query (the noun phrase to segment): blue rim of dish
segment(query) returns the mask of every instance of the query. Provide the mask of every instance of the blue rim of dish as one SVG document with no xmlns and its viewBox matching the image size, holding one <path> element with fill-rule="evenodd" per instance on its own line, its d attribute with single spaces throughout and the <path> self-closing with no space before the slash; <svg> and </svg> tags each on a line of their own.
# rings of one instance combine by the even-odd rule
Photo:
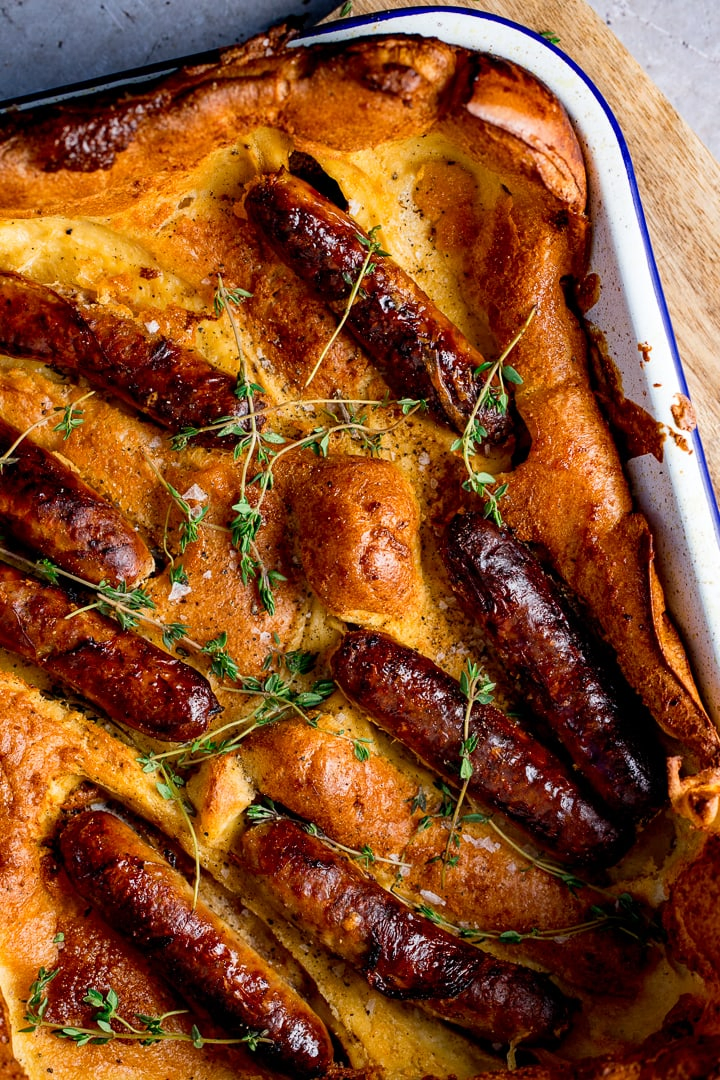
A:
<svg viewBox="0 0 720 1080">
<path fill-rule="evenodd" d="M 553 52 L 581 79 L 597 100 L 607 117 L 618 143 L 629 183 L 634 207 L 642 238 L 655 296 L 681 391 L 689 398 L 689 390 L 655 258 L 629 150 L 621 129 L 612 109 L 596 85 L 570 57 L 540 34 L 512 20 L 487 12 L 483 12 L 457 6 L 438 6 L 418 7 L 414 6 L 383 11 L 334 21 L 304 32 L 291 43 L 296 45 L 343 30 L 415 15 L 430 15 L 459 14 L 508 27 L 538 42 Z M 696 427 L 691 436 L 706 497 L 711 513 L 717 540 L 720 545 L 720 507 L 714 491 L 700 433 Z"/>
<path fill-rule="evenodd" d="M 565 53 L 540 34 L 521 24 L 498 15 L 457 6 L 433 6 L 423 7 L 414 6 L 383 11 L 336 20 L 301 33 L 291 44 L 298 45 L 344 30 L 379 22 L 388 22 L 414 15 L 435 15 L 458 14 L 505 26 L 539 43 L 554 53 L 575 73 L 591 92 L 605 113 L 617 140 L 628 180 L 655 296 L 680 389 L 689 398 L 689 390 L 663 290 L 629 151 L 623 134 L 614 113 L 598 88 L 582 69 Z M 0 102 L 0 115 L 35 104 L 40 106 L 59 103 L 64 99 L 120 88 L 124 85 L 137 84 L 171 74 L 183 66 L 215 61 L 223 50 L 215 49 L 113 74 L 103 78 L 86 80 Z M 697 456 L 698 465 L 717 540 L 720 545 L 720 508 L 712 485 L 701 436 L 696 428 L 691 434 L 692 443 Z"/>
</svg>

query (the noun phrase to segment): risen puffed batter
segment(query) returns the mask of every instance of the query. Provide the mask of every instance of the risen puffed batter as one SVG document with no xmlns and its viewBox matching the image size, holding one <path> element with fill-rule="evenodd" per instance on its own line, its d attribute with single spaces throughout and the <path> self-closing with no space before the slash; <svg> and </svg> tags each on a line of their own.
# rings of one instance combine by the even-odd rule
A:
<svg viewBox="0 0 720 1080">
<path fill-rule="evenodd" d="M 314 164 L 321 182 L 335 181 L 365 237 L 379 224 L 382 246 L 482 354 L 494 360 L 535 310 L 510 360 L 524 381 L 516 388 L 517 455 L 496 450 L 475 464 L 507 481 L 502 518 L 570 584 L 664 732 L 678 738 L 689 763 L 714 765 L 719 739 L 699 700 L 655 578 L 650 530 L 633 508 L 616 450 L 589 385 L 584 335 L 567 306 L 562 284 L 584 274 L 587 227 L 582 155 L 563 110 L 545 88 L 514 66 L 436 42 L 401 38 L 288 51 L 279 32 L 112 104 L 70 105 L 55 115 L 10 118 L 0 136 L 0 267 L 58 292 L 109 351 L 128 341 L 145 356 L 145 418 L 104 384 L 82 403 L 82 420 L 66 439 L 55 421 L 88 389 L 62 356 L 69 345 L 52 320 L 32 326 L 42 348 L 29 356 L 8 308 L 0 318 L 0 416 L 21 431 L 47 417 L 28 437 L 63 459 L 122 514 L 154 552 L 159 572 L 143 584 L 155 607 L 140 632 L 170 649 L 184 638 L 183 657 L 209 675 L 224 711 L 212 724 L 223 732 L 257 705 L 216 663 L 229 655 L 244 675 L 262 681 L 296 650 L 318 654 L 315 673 L 299 683 L 309 693 L 348 623 L 377 627 L 458 678 L 468 659 L 486 663 L 503 703 L 518 695 L 485 655 L 481 636 L 451 595 L 440 555 L 446 524 L 458 509 L 479 508 L 451 427 L 411 402 L 399 407 L 368 350 L 343 331 L 331 342 L 339 311 L 285 265 L 245 213 L 245 196 L 258 176 Z M 98 803 L 132 817 L 154 846 L 192 881 L 194 853 L 204 868 L 201 898 L 293 986 L 335 1035 L 339 1077 L 469 1076 L 503 1064 L 491 1048 L 404 1003 L 377 994 L 359 973 L 272 909 L 235 857 L 251 804 L 266 796 L 364 858 L 369 876 L 454 927 L 487 931 L 494 955 L 547 970 L 583 1010 L 547 1076 L 565 1076 L 562 1059 L 624 1051 L 656 1032 L 683 992 L 694 994 L 703 1033 L 711 1034 L 718 964 L 698 960 L 696 921 L 714 917 L 691 899 L 717 858 L 712 844 L 694 866 L 702 839 L 668 811 L 610 877 L 614 896 L 626 889 L 655 907 L 667 898 L 668 949 L 644 950 L 611 926 L 570 933 L 607 894 L 572 886 L 521 854 L 526 838 L 507 827 L 507 841 L 485 820 L 466 821 L 451 864 L 447 848 L 452 810 L 429 772 L 338 693 L 311 709 L 256 728 L 235 749 L 186 770 L 193 818 L 157 772 L 143 772 L 138 756 L 169 749 L 50 700 L 57 687 L 7 655 L 0 676 L 0 890 L 0 977 L 15 1057 L 28 1076 L 215 1077 L 273 1075 L 252 1050 L 165 1040 L 149 1048 L 119 1041 L 78 1047 L 41 1028 L 24 1034 L 27 997 L 40 969 L 59 970 L 49 987 L 48 1023 L 92 1023 L 87 987 L 119 991 L 122 1015 L 163 1013 L 187 1005 L 152 963 L 79 899 L 62 868 L 55 837 L 70 814 Z M 217 430 L 174 447 L 159 424 L 170 411 L 153 399 L 152 364 L 181 355 L 221 371 L 224 394 L 240 375 L 242 406 L 231 410 L 232 435 Z M 270 483 L 257 483 L 268 464 L 218 447 L 253 435 L 276 457 Z M 237 544 L 237 516 L 250 520 L 260 510 L 249 576 Z M 199 1002 L 176 1028 L 216 1031 Z M 244 408 L 253 385 L 256 416 Z M 306 381 L 329 344 L 312 385 Z"/>
</svg>

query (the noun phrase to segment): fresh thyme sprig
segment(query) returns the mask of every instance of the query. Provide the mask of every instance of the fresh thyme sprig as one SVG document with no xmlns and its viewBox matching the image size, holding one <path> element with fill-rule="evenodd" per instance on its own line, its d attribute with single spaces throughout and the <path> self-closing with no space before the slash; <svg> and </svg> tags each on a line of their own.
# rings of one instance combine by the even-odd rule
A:
<svg viewBox="0 0 720 1080">
<path fill-rule="evenodd" d="M 333 344 L 342 330 L 348 318 L 353 305 L 360 292 L 364 279 L 375 271 L 377 264 L 372 261 L 375 257 L 388 257 L 389 253 L 384 251 L 376 236 L 381 226 L 377 225 L 369 230 L 367 237 L 357 232 L 356 238 L 366 250 L 366 254 L 357 276 L 354 281 L 349 274 L 343 276 L 347 284 L 352 286 L 341 318 L 333 333 L 323 349 L 304 385 L 306 389 L 313 380 Z"/>
<path fill-rule="evenodd" d="M 435 812 L 428 812 L 426 792 L 420 788 L 411 801 L 411 810 L 422 814 L 417 827 L 417 832 L 423 832 L 432 827 L 435 822 L 445 822 L 452 817 L 451 832 L 459 832 L 460 828 L 471 823 L 487 825 L 510 847 L 524 860 L 538 869 L 562 881 L 574 895 L 580 889 L 587 888 L 600 895 L 614 896 L 614 894 L 598 886 L 584 881 L 565 867 L 541 855 L 535 855 L 521 847 L 495 820 L 491 813 L 471 812 L 460 816 L 455 813 L 457 802 L 455 795 L 444 781 L 436 780 L 434 786 L 442 796 Z M 434 857 L 431 861 L 444 861 L 444 855 Z M 455 857 L 450 865 L 456 865 L 459 858 Z M 445 852 L 449 850 L 446 844 Z"/>
<path fill-rule="evenodd" d="M 371 749 L 375 742 L 370 738 L 358 737 L 347 733 L 345 729 L 335 730 L 331 730 L 320 726 L 318 718 L 314 717 L 307 720 L 310 726 L 321 732 L 346 741 L 352 745 L 355 758 L 361 762 L 365 762 L 370 759 Z"/>
<path fill-rule="evenodd" d="M 226 678 L 240 685 L 224 687 L 227 692 L 261 699 L 258 705 L 249 713 L 191 742 L 158 755 L 148 755 L 142 762 L 146 765 L 165 759 L 174 759 L 178 768 L 188 768 L 212 757 L 224 756 L 235 751 L 252 732 L 291 715 L 297 716 L 311 727 L 323 733 L 350 742 L 356 759 L 363 763 L 368 760 L 374 743 L 373 739 L 349 734 L 345 729 L 335 730 L 320 725 L 319 717 L 308 711 L 318 708 L 336 690 L 333 680 L 320 679 L 313 682 L 309 689 L 295 686 L 293 680 L 312 671 L 318 654 L 292 650 L 288 652 L 270 651 L 263 660 L 262 670 L 267 673 L 264 678 L 242 675 L 236 663 L 226 650 L 227 634 L 223 633 L 203 647 L 203 652 L 213 657 L 211 672 L 220 678 Z M 283 670 L 289 675 L 289 679 L 283 677 Z M 275 634 L 276 644 L 280 641 Z"/>
<path fill-rule="evenodd" d="M 279 635 L 275 632 L 272 639 L 277 649 L 268 651 L 261 665 L 263 671 L 273 670 L 278 671 L 284 669 L 292 676 L 309 674 L 314 669 L 318 656 L 315 652 L 296 650 L 281 651 L 281 642 Z"/>
<path fill-rule="evenodd" d="M 89 610 L 96 610 L 120 623 L 124 629 L 134 629 L 140 624 L 145 624 L 159 630 L 167 647 L 180 643 L 187 649 L 201 654 L 208 651 L 209 644 L 204 646 L 186 635 L 187 627 L 180 623 L 165 623 L 149 615 L 148 611 L 156 609 L 151 597 L 140 588 L 129 590 L 122 583 L 116 587 L 103 582 L 96 584 L 64 570 L 45 557 L 35 561 L 29 560 L 12 551 L 0 546 L 0 558 L 19 569 L 36 574 L 52 585 L 60 586 L 60 578 L 69 581 L 88 591 L 98 593 L 98 600 L 72 611 L 65 617 L 69 619 Z"/>
<path fill-rule="evenodd" d="M 41 558 L 35 561 L 29 560 L 8 549 L 0 546 L 0 559 L 20 570 L 26 570 L 39 576 L 51 585 L 59 586 L 61 578 L 80 586 L 85 590 L 96 593 L 97 597 L 92 603 L 74 609 L 64 618 L 69 619 L 89 610 L 97 610 L 104 615 L 115 619 L 123 629 L 133 629 L 141 622 L 148 623 L 164 631 L 166 626 L 159 621 L 147 615 L 147 611 L 155 609 L 154 601 L 142 588 L 128 589 L 123 582 L 114 587 L 105 581 L 94 583 L 62 569 L 47 558 Z"/>
<path fill-rule="evenodd" d="M 503 414 L 507 412 L 509 400 L 505 382 L 521 385 L 522 379 L 516 370 L 505 362 L 512 351 L 525 334 L 535 314 L 534 306 L 527 319 L 497 360 L 485 362 L 476 369 L 475 376 L 483 375 L 483 382 L 474 406 L 462 435 L 452 443 L 451 451 L 461 450 L 468 478 L 463 485 L 464 489 L 478 494 L 484 501 L 484 514 L 499 525 L 503 524 L 498 502 L 506 492 L 508 484 L 502 484 L 493 491 L 491 487 L 496 483 L 496 478 L 490 473 L 475 470 L 471 459 L 479 450 L 488 433 L 478 420 L 479 410 L 484 406 L 491 407 Z"/>
<path fill-rule="evenodd" d="M 335 690 L 335 684 L 330 680 L 316 680 L 309 689 L 298 688 L 275 671 L 262 678 L 241 675 L 235 668 L 235 680 L 240 686 L 225 688 L 229 691 L 260 699 L 257 705 L 248 713 L 190 742 L 158 754 L 149 754 L 140 760 L 145 771 L 149 771 L 163 761 L 174 760 L 178 769 L 189 768 L 211 758 L 224 756 L 235 751 L 250 734 L 259 728 L 276 722 L 289 715 L 295 715 L 314 726 L 314 718 L 307 712 L 322 704 Z M 221 636 L 218 649 L 223 649 Z"/>
<path fill-rule="evenodd" d="M 79 1047 L 87 1045 L 104 1045 L 113 1041 L 137 1042 L 142 1046 L 150 1046 L 161 1041 L 187 1042 L 199 1049 L 206 1045 L 245 1045 L 252 1052 L 261 1044 L 271 1044 L 267 1030 L 260 1031 L 250 1030 L 244 1036 L 221 1038 L 203 1036 L 195 1023 L 189 1033 L 177 1030 L 170 1030 L 164 1025 L 169 1018 L 187 1014 L 188 1010 L 181 1009 L 168 1011 L 158 1016 L 135 1014 L 136 1025 L 121 1015 L 119 996 L 112 987 L 105 994 L 89 986 L 82 1001 L 94 1008 L 93 1025 L 83 1026 L 57 1024 L 44 1018 L 49 1004 L 48 987 L 58 973 L 58 969 L 50 970 L 41 967 L 35 980 L 31 985 L 24 1018 L 28 1024 L 20 1033 L 32 1033 L 41 1028 L 49 1030 L 54 1036 L 72 1041 Z M 112 1027 L 113 1022 L 120 1026 L 120 1031 Z"/>
<path fill-rule="evenodd" d="M 158 762 L 143 767 L 143 772 L 159 772 L 160 778 L 156 783 L 156 789 L 162 798 L 176 804 L 190 836 L 193 850 L 194 866 L 193 899 L 193 910 L 197 907 L 201 869 L 198 837 L 191 818 L 196 812 L 194 806 L 186 799 L 182 790 L 185 785 L 185 778 L 179 775 L 166 761 Z"/>
<path fill-rule="evenodd" d="M 12 456 L 14 452 L 23 441 L 28 438 L 33 431 L 45 425 L 53 418 L 52 414 L 59 412 L 63 414 L 62 419 L 52 430 L 63 432 L 64 440 L 68 439 L 74 430 L 84 422 L 84 411 L 77 406 L 94 395 L 95 391 L 90 391 L 74 401 L 65 406 L 57 406 L 53 407 L 52 413 L 45 416 L 34 422 L 17 437 L 11 445 L 0 457 L 0 473 L 5 466 L 17 463 L 17 459 Z"/>
<path fill-rule="evenodd" d="M 53 412 L 62 412 L 62 417 L 59 423 L 54 426 L 52 430 L 62 432 L 64 440 L 68 439 L 75 429 L 82 425 L 85 419 L 83 410 L 77 407 L 94 395 L 95 391 L 91 390 L 66 406 L 54 406 Z"/>
<path fill-rule="evenodd" d="M 613 927 L 635 940 L 645 943 L 651 930 L 647 921 L 643 917 L 639 904 L 628 892 L 613 897 L 613 902 L 605 908 L 595 904 L 589 908 L 590 918 L 563 927 L 546 929 L 532 928 L 528 931 L 506 930 L 491 930 L 461 926 L 448 920 L 427 903 L 418 904 L 393 888 L 392 893 L 410 908 L 436 925 L 477 946 L 492 940 L 505 944 L 519 944 L 525 941 L 545 941 L 574 936 L 603 928 Z"/>
<path fill-rule="evenodd" d="M 309 399 L 294 399 L 264 406 L 262 415 L 265 419 L 276 413 L 320 407 L 328 411 L 341 404 L 348 407 L 367 406 L 373 409 L 399 407 L 404 416 L 419 409 L 423 410 L 427 408 L 426 400 L 409 398 L 393 399 L 387 396 L 382 399 L 349 399 L 341 397 Z M 241 441 L 247 438 L 247 432 L 242 425 L 244 421 L 231 416 L 223 416 L 202 427 L 186 426 L 170 437 L 171 448 L 176 451 L 182 451 L 198 436 L 212 432 L 219 436 L 236 436 L 241 443 L 234 448 L 234 455 L 236 459 L 245 451 Z M 349 423 L 350 417 L 344 417 Z"/>
<path fill-rule="evenodd" d="M 218 288 L 213 299 L 214 308 L 215 312 L 218 317 L 224 313 L 227 307 L 228 303 L 238 306 L 246 300 L 252 297 L 252 293 L 239 287 L 230 290 L 225 288 L 221 275 L 218 275 Z M 243 380 L 246 375 L 244 367 L 241 372 Z"/>
<path fill-rule="evenodd" d="M 411 801 L 411 810 L 422 814 L 417 829 L 418 833 L 427 830 L 437 821 L 444 822 L 452 817 L 456 828 L 472 823 L 485 825 L 492 829 L 500 839 L 528 864 L 545 873 L 560 880 L 574 896 L 581 890 L 585 889 L 599 896 L 604 896 L 613 903 L 617 898 L 614 892 L 597 884 L 585 881 L 567 868 L 542 854 L 536 855 L 521 846 L 497 823 L 492 813 L 474 812 L 466 813 L 459 817 L 455 815 L 456 799 L 452 791 L 444 781 L 436 780 L 435 786 L 441 796 L 440 802 L 434 814 L 427 812 L 427 793 L 421 788 Z M 441 861 L 442 856 L 438 856 L 434 861 Z"/>
<path fill-rule="evenodd" d="M 359 849 L 354 849 L 332 839 L 313 823 L 308 823 L 302 827 L 308 834 L 319 839 L 325 844 L 332 849 L 348 855 L 365 869 L 376 863 L 384 863 L 400 869 L 410 869 L 410 864 L 396 860 L 376 855 L 370 846 L 366 844 Z"/>
<path fill-rule="evenodd" d="M 347 855 L 367 870 L 370 866 L 376 863 L 388 864 L 399 869 L 405 868 L 410 869 L 410 864 L 397 860 L 376 855 L 368 844 L 359 849 L 352 848 L 330 838 L 319 826 L 311 822 L 302 822 L 278 810 L 273 800 L 265 797 L 262 804 L 253 804 L 245 811 L 250 823 L 256 825 L 271 821 L 286 820 L 291 821 L 309 835 L 321 840 L 329 848 Z"/>
<path fill-rule="evenodd" d="M 124 630 L 136 628 L 146 610 L 154 610 L 155 604 L 151 597 L 140 587 L 129 590 L 122 581 L 116 587 L 102 580 L 99 584 L 92 586 L 97 595 L 98 599 L 71 612 L 66 618 L 71 618 L 87 611 L 98 610 L 101 614 L 114 618 Z M 53 568 L 54 575 L 61 573 L 80 584 L 84 584 L 83 580 Z"/>
<path fill-rule="evenodd" d="M 200 527 L 208 512 L 210 506 L 192 506 L 180 493 L 163 475 L 151 459 L 146 454 L 146 459 L 163 486 L 171 496 L 171 506 L 174 505 L 179 510 L 181 517 L 178 544 L 180 555 L 184 554 L 189 544 L 196 542 L 199 537 Z M 174 560 L 167 547 L 167 530 L 169 519 L 169 510 L 165 520 L 165 530 L 163 538 L 163 548 L 168 555 L 174 569 Z"/>
<path fill-rule="evenodd" d="M 58 970 L 46 970 L 43 965 L 39 970 L 36 978 L 30 986 L 29 997 L 26 1003 L 27 1008 L 24 1018 L 32 1026 L 26 1029 L 21 1029 L 22 1032 L 33 1031 L 43 1023 L 45 1013 L 49 1004 L 47 989 L 49 985 L 58 974 Z"/>
<path fill-rule="evenodd" d="M 457 827 L 461 809 L 474 771 L 471 756 L 477 747 L 479 737 L 474 733 L 470 734 L 470 722 L 475 704 L 488 704 L 492 702 L 495 684 L 488 679 L 477 664 L 467 660 L 466 666 L 460 677 L 460 689 L 466 700 L 463 724 L 463 733 L 460 746 L 460 759 L 459 774 L 462 785 L 456 801 L 445 850 L 441 857 L 443 864 L 443 885 L 446 868 L 457 865 L 458 855 L 450 855 L 450 851 L 453 846 L 460 847 L 460 835 Z"/>
<path fill-rule="evenodd" d="M 251 294 L 242 289 L 226 290 L 221 274 L 218 274 L 218 285 L 214 301 L 217 314 L 227 313 L 236 345 L 239 368 L 236 391 L 236 397 L 247 401 L 248 412 L 239 428 L 243 433 L 236 447 L 235 460 L 244 452 L 244 458 L 241 473 L 238 506 L 233 507 L 238 515 L 244 517 L 244 525 L 231 530 L 233 542 L 240 552 L 240 568 L 242 579 L 245 586 L 252 578 L 257 580 L 260 599 L 266 611 L 273 616 L 276 608 L 273 586 L 277 581 L 286 580 L 278 571 L 267 569 L 255 541 L 262 519 L 258 508 L 257 512 L 249 503 L 247 496 L 249 465 L 256 459 L 263 461 L 264 447 L 275 440 L 274 433 L 270 432 L 261 437 L 255 406 L 255 393 L 263 393 L 263 387 L 250 381 L 239 329 L 233 309 Z M 261 496 L 265 489 L 261 483 Z"/>
<path fill-rule="evenodd" d="M 412 864 L 400 859 L 387 858 L 376 855 L 368 844 L 356 850 L 328 837 L 316 824 L 300 821 L 278 809 L 272 799 L 264 797 L 263 802 L 251 805 L 246 812 L 249 821 L 254 825 L 280 820 L 290 820 L 310 835 L 319 839 L 329 847 L 347 855 L 366 869 L 376 863 L 384 863 L 397 868 L 398 872 L 395 883 L 389 891 L 408 907 L 438 925 L 477 946 L 492 939 L 504 944 L 518 944 L 526 940 L 549 940 L 576 935 L 598 929 L 613 926 L 626 935 L 644 943 L 656 937 L 656 928 L 645 918 L 638 902 L 627 892 L 616 895 L 606 890 L 591 888 L 606 895 L 609 901 L 606 906 L 592 905 L 589 909 L 589 917 L 577 923 L 558 928 L 544 929 L 532 928 L 528 931 L 506 930 L 486 930 L 474 927 L 461 927 L 446 919 L 427 903 L 419 904 L 397 890 L 402 878 L 401 869 L 412 869 Z M 467 815 L 467 821 L 477 815 Z"/>
</svg>

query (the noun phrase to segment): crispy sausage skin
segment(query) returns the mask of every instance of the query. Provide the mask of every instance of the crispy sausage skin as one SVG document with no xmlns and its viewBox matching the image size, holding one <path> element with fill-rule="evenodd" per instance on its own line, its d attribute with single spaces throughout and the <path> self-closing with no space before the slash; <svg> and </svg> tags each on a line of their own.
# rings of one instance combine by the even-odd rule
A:
<svg viewBox="0 0 720 1080">
<path fill-rule="evenodd" d="M 424 398 L 460 431 L 464 430 L 476 399 L 479 385 L 473 378 L 474 371 L 485 359 L 390 257 L 373 256 L 374 270 L 363 279 L 362 288 L 350 310 L 346 324 L 375 361 L 392 389 L 400 395 Z M 283 170 L 253 185 L 244 202 L 250 220 L 260 229 L 280 258 L 338 314 L 344 310 L 354 282 L 361 271 L 367 252 L 368 235 L 349 217 L 302 180 Z M 493 409 L 481 407 L 477 419 L 487 431 L 487 443 L 500 446 L 510 442 L 513 426 L 508 417 Z"/>
<path fill-rule="evenodd" d="M 609 677 L 596 662 L 585 636 L 563 601 L 560 592 L 530 552 L 510 534 L 476 512 L 456 516 L 449 525 L 445 558 L 453 589 L 468 613 L 475 619 L 510 676 L 518 680 L 525 701 L 537 717 L 552 730 L 586 780 L 612 810 L 635 821 L 657 809 L 666 797 L 664 760 L 652 731 L 644 726 L 640 704 L 624 709 Z"/>
<path fill-rule="evenodd" d="M 95 611 L 85 611 L 68 618 L 76 608 L 63 590 L 28 578 L 9 566 L 0 563 L 0 645 L 38 665 L 113 718 L 143 733 L 160 739 L 181 742 L 196 738 L 205 732 L 211 717 L 221 709 L 208 682 L 201 673 L 129 630 L 122 630 L 117 623 Z"/>
<path fill-rule="evenodd" d="M 416 1001 L 431 1012 L 468 1028 L 484 1039 L 506 1043 L 516 1041 L 541 1042 L 556 1039 L 568 1029 L 569 1003 L 546 976 L 489 956 L 411 911 L 399 900 L 361 872 L 355 865 L 289 820 L 281 818 L 249 829 L 241 840 L 241 862 L 261 881 L 270 904 L 321 940 L 329 948 L 363 972 L 371 987 L 390 997 Z"/>
<path fill-rule="evenodd" d="M 201 901 L 194 909 L 192 890 L 184 878 L 130 827 L 108 811 L 85 811 L 70 819 L 60 835 L 60 849 L 68 875 L 79 894 L 94 905 L 113 927 L 158 961 L 166 978 L 182 993 L 204 1005 L 230 1032 L 242 1034 L 245 1029 L 267 1032 L 269 1057 L 293 1076 L 313 1076 L 325 1072 L 333 1057 L 329 1035 L 318 1017 L 251 947 Z"/>
<path fill-rule="evenodd" d="M 610 865 L 632 844 L 633 832 L 621 833 L 582 791 L 564 764 L 494 705 L 474 703 L 468 725 L 468 737 L 478 741 L 469 758 L 473 771 L 467 788 L 469 796 L 500 810 L 522 826 L 541 845 L 549 848 L 564 861 Z M 335 680 L 348 697 L 371 715 L 381 728 L 410 748 L 424 763 L 457 787 L 461 782 L 459 778 L 467 701 L 456 681 L 427 658 L 382 633 L 360 630 L 346 634 L 330 661 Z"/>
<path fill-rule="evenodd" d="M 57 457 L 25 438 L 12 450 L 11 461 L 0 469 L 0 525 L 18 541 L 39 552 L 62 568 L 94 584 L 106 581 L 113 585 L 123 584 L 132 587 L 152 573 L 154 561 L 145 543 L 118 511 L 97 494 Z M 0 419 L 0 453 L 6 453 L 22 433 Z"/>
<path fill-rule="evenodd" d="M 211 366 L 200 354 L 160 335 L 147 332 L 134 322 L 104 311 L 100 305 L 84 305 L 82 310 L 51 289 L 13 272 L 0 272 L 0 349 L 11 356 L 37 359 L 70 376 L 83 375 L 91 385 L 108 391 L 123 401 L 145 413 L 162 426 L 174 431 L 187 426 L 200 428 L 222 417 L 244 418 L 248 411 L 248 403 L 234 395 L 235 379 Z M 227 440 L 206 432 L 198 440 L 209 446 L 222 447 Z"/>
</svg>

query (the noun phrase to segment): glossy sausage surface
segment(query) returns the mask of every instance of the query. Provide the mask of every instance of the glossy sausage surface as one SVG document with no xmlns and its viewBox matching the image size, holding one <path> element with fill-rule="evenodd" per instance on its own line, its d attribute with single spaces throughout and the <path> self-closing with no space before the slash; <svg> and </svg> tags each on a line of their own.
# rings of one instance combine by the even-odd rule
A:
<svg viewBox="0 0 720 1080">
<path fill-rule="evenodd" d="M 480 383 L 473 378 L 474 370 L 484 363 L 484 358 L 391 257 L 373 256 L 374 271 L 363 278 L 361 289 L 350 310 L 346 325 L 376 362 L 390 386 L 400 396 L 421 397 L 440 410 L 459 431 L 464 430 L 476 400 Z M 353 220 L 304 181 L 283 170 L 258 182 L 248 193 L 245 205 L 250 220 L 262 231 L 279 257 L 337 313 L 342 313 L 367 254 L 368 236 Z M 499 446 L 511 442 L 512 424 L 507 414 L 482 406 L 477 420 L 487 430 L 487 443 Z"/>
<path fill-rule="evenodd" d="M 558 588 L 525 546 L 477 512 L 455 517 L 449 526 L 445 556 L 453 589 L 468 613 L 477 621 L 487 641 L 510 676 L 518 681 L 522 698 L 534 714 L 553 732 L 585 779 L 610 808 L 634 821 L 658 808 L 666 796 L 664 759 L 640 703 L 623 704 L 608 674 L 595 659 L 592 648 L 574 616 L 569 612 Z"/>
<path fill-rule="evenodd" d="M 492 958 L 419 915 L 362 873 L 357 867 L 291 821 L 283 818 L 250 828 L 242 837 L 242 862 L 263 884 L 270 903 L 362 972 L 372 987 L 389 997 L 415 1001 L 436 1015 L 452 1019 L 484 1039 L 505 1043 L 515 1040 L 533 1042 L 551 1041 L 564 1033 L 569 1024 L 569 1003 L 547 977 L 514 964 Z"/>
<path fill-rule="evenodd" d="M 473 770 L 467 789 L 469 796 L 505 813 L 522 826 L 542 846 L 550 848 L 562 861 L 611 865 L 632 844 L 633 834 L 629 830 L 624 834 L 591 802 L 566 767 L 550 752 L 493 704 L 473 703 L 468 725 L 468 738 L 478 741 L 468 758 Z M 335 680 L 348 697 L 369 713 L 380 727 L 408 747 L 429 767 L 456 787 L 461 786 L 460 771 L 465 716 L 468 703 L 457 682 L 429 659 L 380 632 L 361 630 L 346 634 L 330 661 Z"/>
<path fill-rule="evenodd" d="M 60 836 L 60 849 L 69 878 L 81 896 L 96 906 L 107 921 L 157 963 L 167 980 L 191 1000 L 197 1000 L 230 1032 L 242 1035 L 245 1030 L 266 1031 L 271 1046 L 260 1045 L 265 1053 L 292 1076 L 312 1077 L 327 1070 L 333 1056 L 329 1035 L 321 1021 L 304 1002 L 247 943 L 201 901 L 193 908 L 193 891 L 187 881 L 129 826 L 109 812 L 94 810 L 71 817 Z"/>
<path fill-rule="evenodd" d="M 174 431 L 184 427 L 203 427 L 223 417 L 241 419 L 247 416 L 248 402 L 235 396 L 236 379 L 212 367 L 200 354 L 161 335 L 148 332 L 131 320 L 118 317 L 97 305 L 83 305 L 82 310 L 49 288 L 12 272 L 0 272 L 0 350 L 12 356 L 37 359 L 68 375 L 85 377 L 92 386 L 104 389 L 148 415 L 162 426 Z M 206 433 L 197 440 L 212 446 L 223 446 L 226 440 L 212 433 Z"/>
<path fill-rule="evenodd" d="M 113 585 L 123 584 L 132 587 L 152 573 L 154 561 L 146 545 L 122 514 L 98 495 L 58 458 L 36 444 L 28 436 L 17 445 L 0 471 L 0 528 L 62 568 L 94 584 L 106 581 Z M 0 419 L 0 454 L 6 453 L 22 433 Z"/>
<path fill-rule="evenodd" d="M 0 562 L 0 645 L 43 668 L 77 693 L 123 724 L 159 739 L 182 742 L 196 738 L 204 733 L 211 717 L 221 709 L 206 678 L 193 668 L 136 634 L 96 611 L 85 611 L 68 618 L 76 606 L 62 589 L 41 583 Z"/>
</svg>

